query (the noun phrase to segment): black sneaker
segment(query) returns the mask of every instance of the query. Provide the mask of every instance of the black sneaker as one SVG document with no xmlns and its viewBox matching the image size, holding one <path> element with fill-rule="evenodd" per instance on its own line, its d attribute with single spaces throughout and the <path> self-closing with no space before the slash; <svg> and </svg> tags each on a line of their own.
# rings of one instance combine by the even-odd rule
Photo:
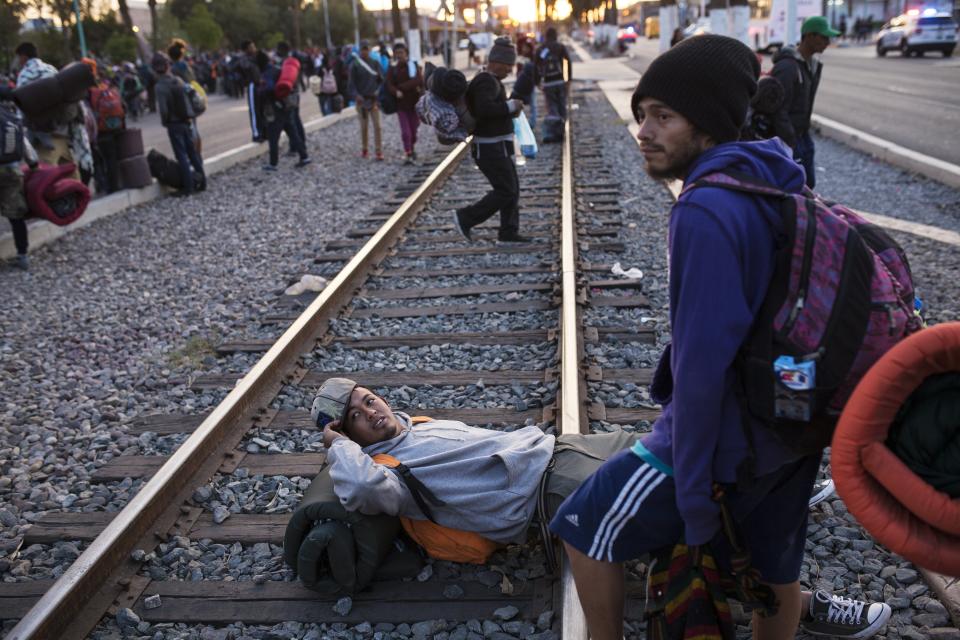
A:
<svg viewBox="0 0 960 640">
<path fill-rule="evenodd" d="M 506 234 L 502 234 L 498 235 L 498 240 L 501 242 L 508 242 L 525 243 L 532 242 L 532 239 L 528 237 L 520 235 L 519 233 L 510 233 Z"/>
<path fill-rule="evenodd" d="M 452 214 L 454 227 L 459 234 L 467 241 L 471 241 L 470 229 L 464 226 L 460 220 L 459 216 L 459 212 L 453 209 Z"/>
<path fill-rule="evenodd" d="M 809 618 L 801 620 L 800 626 L 808 634 L 819 636 L 830 636 L 840 638 L 865 639 L 872 636 L 882 629 L 892 614 L 891 607 L 885 603 L 872 603 L 830 594 L 824 591 L 818 590 L 813 592 L 809 608 Z"/>
<path fill-rule="evenodd" d="M 308 157 L 309 158 L 304 158 L 298 161 L 295 166 L 297 168 L 302 168 L 307 166 L 312 163 L 312 160 Z"/>
</svg>

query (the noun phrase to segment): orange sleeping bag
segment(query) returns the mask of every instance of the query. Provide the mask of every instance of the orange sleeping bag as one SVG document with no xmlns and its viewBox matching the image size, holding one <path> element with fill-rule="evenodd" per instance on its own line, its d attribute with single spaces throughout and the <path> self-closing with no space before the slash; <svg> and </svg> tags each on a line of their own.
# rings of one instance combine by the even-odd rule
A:
<svg viewBox="0 0 960 640">
<path fill-rule="evenodd" d="M 927 328 L 903 340 L 884 355 L 861 380 L 848 402 L 838 423 L 832 442 L 831 463 L 836 488 L 850 511 L 880 543 L 918 565 L 948 575 L 960 575 L 960 500 L 936 489 L 920 477 L 887 447 L 886 443 L 891 425 L 906 400 L 929 376 L 960 371 L 960 323 L 954 322 Z"/>
</svg>

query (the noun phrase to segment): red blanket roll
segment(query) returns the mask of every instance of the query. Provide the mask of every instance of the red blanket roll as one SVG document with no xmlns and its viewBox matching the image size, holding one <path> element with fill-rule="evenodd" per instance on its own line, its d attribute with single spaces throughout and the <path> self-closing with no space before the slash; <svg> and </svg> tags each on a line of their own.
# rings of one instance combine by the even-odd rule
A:
<svg viewBox="0 0 960 640">
<path fill-rule="evenodd" d="M 960 576 L 960 501 L 934 488 L 905 465 L 885 444 L 890 426 L 907 398 L 931 375 L 960 371 L 960 322 L 937 325 L 914 334 L 891 349 L 871 368 L 858 385 L 844 409 L 832 441 L 831 460 L 833 476 L 837 490 L 849 510 L 877 541 L 918 565 L 947 575 Z"/>
<path fill-rule="evenodd" d="M 65 177 L 74 172 L 75 166 L 71 163 L 54 166 L 42 164 L 35 169 L 29 169 L 25 172 L 24 187 L 28 207 L 32 215 L 43 218 L 59 226 L 65 226 L 77 220 L 84 212 L 90 200 L 90 190 L 80 181 Z"/>
<path fill-rule="evenodd" d="M 292 93 L 298 81 L 300 70 L 300 63 L 295 57 L 288 57 L 284 59 L 278 79 L 274 89 L 274 93 L 277 98 L 282 100 Z"/>
</svg>

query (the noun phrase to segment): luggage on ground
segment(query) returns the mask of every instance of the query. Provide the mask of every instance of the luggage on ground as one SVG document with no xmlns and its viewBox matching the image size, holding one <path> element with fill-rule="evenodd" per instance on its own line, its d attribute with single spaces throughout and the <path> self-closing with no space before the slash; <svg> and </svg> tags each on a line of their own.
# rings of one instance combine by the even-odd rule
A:
<svg viewBox="0 0 960 640">
<path fill-rule="evenodd" d="M 147 156 L 147 160 L 151 174 L 162 185 L 177 189 L 182 189 L 182 184 L 179 166 L 176 161 L 167 157 L 163 154 L 155 149 L 151 149 Z M 200 190 L 203 185 L 203 178 L 197 172 L 192 172 L 194 183 L 194 190 Z"/>
<path fill-rule="evenodd" d="M 139 155 L 119 160 L 119 171 L 123 188 L 128 189 L 140 188 L 148 186 L 152 183 L 151 169 L 147 160 L 143 155 Z"/>
<path fill-rule="evenodd" d="M 137 128 L 130 128 L 122 130 L 117 136 L 118 156 L 120 160 L 144 155 L 144 148 L 141 129 Z"/>
</svg>

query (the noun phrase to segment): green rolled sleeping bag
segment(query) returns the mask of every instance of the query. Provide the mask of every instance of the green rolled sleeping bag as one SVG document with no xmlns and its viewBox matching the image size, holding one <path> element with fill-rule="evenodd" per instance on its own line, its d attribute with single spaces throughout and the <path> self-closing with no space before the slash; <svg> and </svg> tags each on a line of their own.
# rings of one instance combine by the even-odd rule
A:
<svg viewBox="0 0 960 640">
<path fill-rule="evenodd" d="M 404 546 L 396 544 L 402 528 L 398 517 L 386 515 L 368 515 L 347 511 L 334 493 L 328 465 L 314 479 L 287 525 L 284 538 L 284 559 L 293 568 L 305 586 L 326 595 L 342 593 L 354 595 L 376 580 L 397 579 L 416 575 L 422 567 L 421 557 L 411 544 Z"/>
</svg>

